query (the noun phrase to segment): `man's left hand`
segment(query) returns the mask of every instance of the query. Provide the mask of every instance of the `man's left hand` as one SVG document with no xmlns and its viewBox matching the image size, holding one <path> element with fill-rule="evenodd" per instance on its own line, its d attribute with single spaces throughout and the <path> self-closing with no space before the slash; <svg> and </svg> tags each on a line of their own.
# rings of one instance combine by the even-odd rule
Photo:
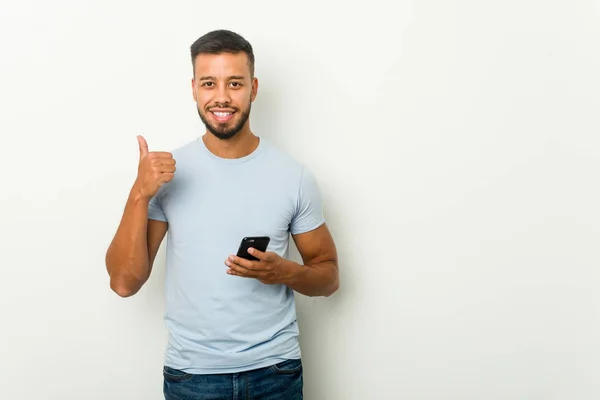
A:
<svg viewBox="0 0 600 400">
<path fill-rule="evenodd" d="M 258 261 L 251 261 L 232 255 L 224 262 L 229 268 L 227 274 L 249 278 L 254 278 L 265 284 L 280 284 L 286 282 L 289 278 L 293 276 L 293 264 L 273 252 L 262 252 L 251 247 L 248 251 L 251 255 L 259 259 Z"/>
</svg>

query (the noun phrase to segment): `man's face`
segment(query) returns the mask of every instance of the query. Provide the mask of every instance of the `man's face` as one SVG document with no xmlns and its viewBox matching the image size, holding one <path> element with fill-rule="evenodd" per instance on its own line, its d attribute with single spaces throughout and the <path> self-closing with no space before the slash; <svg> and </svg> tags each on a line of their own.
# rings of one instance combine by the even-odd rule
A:
<svg viewBox="0 0 600 400">
<path fill-rule="evenodd" d="M 246 53 L 233 54 L 229 53 L 215 54 L 201 54 L 196 58 L 195 73 L 192 81 L 193 93 L 201 120 L 212 134 L 221 139 L 229 139 L 235 136 L 247 123 L 251 108 L 251 104 L 256 96 L 258 83 L 256 78 L 251 77 Z"/>
</svg>

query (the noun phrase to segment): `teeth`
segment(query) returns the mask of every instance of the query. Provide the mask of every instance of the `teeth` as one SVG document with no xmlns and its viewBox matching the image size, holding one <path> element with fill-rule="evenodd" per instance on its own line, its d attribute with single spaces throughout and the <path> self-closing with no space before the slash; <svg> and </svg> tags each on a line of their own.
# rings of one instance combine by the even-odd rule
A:
<svg viewBox="0 0 600 400">
<path fill-rule="evenodd" d="M 214 114 L 215 115 L 219 117 L 225 117 L 231 115 L 231 112 L 213 112 Z"/>
</svg>

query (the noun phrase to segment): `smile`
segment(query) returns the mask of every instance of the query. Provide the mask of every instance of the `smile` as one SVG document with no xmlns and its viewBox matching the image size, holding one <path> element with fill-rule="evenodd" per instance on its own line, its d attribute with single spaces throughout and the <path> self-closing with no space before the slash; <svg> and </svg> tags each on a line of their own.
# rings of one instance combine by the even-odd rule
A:
<svg viewBox="0 0 600 400">
<path fill-rule="evenodd" d="M 211 113 L 216 121 L 220 123 L 224 123 L 230 121 L 235 113 L 235 111 L 211 111 Z"/>
</svg>

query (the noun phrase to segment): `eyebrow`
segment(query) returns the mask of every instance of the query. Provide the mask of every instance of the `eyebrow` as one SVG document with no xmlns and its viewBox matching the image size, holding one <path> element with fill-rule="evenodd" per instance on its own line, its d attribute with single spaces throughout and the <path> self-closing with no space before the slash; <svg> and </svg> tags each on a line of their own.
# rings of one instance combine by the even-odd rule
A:
<svg viewBox="0 0 600 400">
<path fill-rule="evenodd" d="M 216 77 L 212 76 L 202 76 L 198 79 L 201 81 L 206 80 L 217 80 Z M 242 80 L 245 78 L 242 76 L 231 76 L 226 79 L 230 80 Z"/>
</svg>

